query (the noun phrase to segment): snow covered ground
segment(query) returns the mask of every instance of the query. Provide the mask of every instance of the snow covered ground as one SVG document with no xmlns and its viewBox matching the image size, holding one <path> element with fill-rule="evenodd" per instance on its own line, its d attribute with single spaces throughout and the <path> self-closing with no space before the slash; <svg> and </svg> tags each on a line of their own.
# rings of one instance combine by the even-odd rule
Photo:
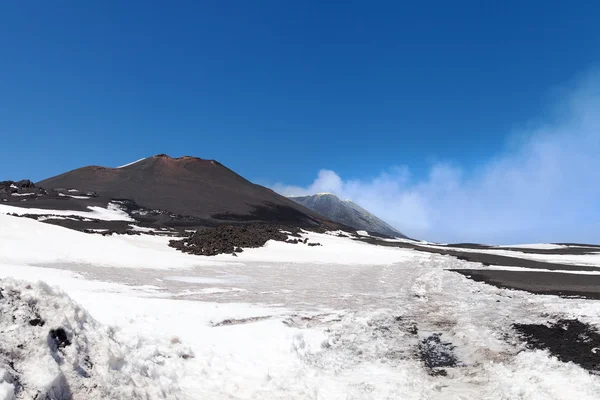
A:
<svg viewBox="0 0 600 400">
<path fill-rule="evenodd" d="M 86 218 L 97 219 L 107 221 L 135 221 L 115 203 L 109 203 L 107 208 L 95 206 L 88 206 L 89 211 L 57 210 L 53 210 L 33 208 L 24 208 L 0 204 L 0 214 L 11 214 L 22 215 L 26 214 L 43 215 L 76 216 Z"/>
<path fill-rule="evenodd" d="M 446 249 L 453 249 L 464 252 L 486 253 L 512 257 L 522 258 L 545 262 L 553 262 L 565 264 L 581 265 L 600 266 L 600 248 L 594 247 L 589 248 L 590 252 L 587 254 L 550 254 L 528 253 L 512 250 L 506 250 L 499 247 L 496 249 L 490 249 L 484 248 L 480 249 L 468 248 L 455 248 L 447 246 L 442 248 Z M 552 245 L 541 244 L 537 245 L 511 246 L 512 248 L 519 247 L 533 249 L 540 249 L 544 250 L 557 249 L 562 247 L 551 247 Z M 435 248 L 441 248 L 440 246 L 428 244 L 423 246 Z"/>
<path fill-rule="evenodd" d="M 0 399 L 58 398 L 91 399 L 109 398 L 178 399 L 600 399 L 600 378 L 572 363 L 562 363 L 544 351 L 528 351 L 511 327 L 511 323 L 543 323 L 551 318 L 575 318 L 600 327 L 600 305 L 597 301 L 532 295 L 525 292 L 504 290 L 473 281 L 445 269 L 466 265 L 454 258 L 405 249 L 374 246 L 331 235 L 307 233 L 321 248 L 272 241 L 261 249 L 247 249 L 237 257 L 226 255 L 211 257 L 186 255 L 166 246 L 168 238 L 149 236 L 104 236 L 84 234 L 29 219 L 0 215 L 0 339 Z M 435 335 L 452 346 L 458 366 L 444 368 L 445 374 L 432 374 L 420 356 L 424 342 Z M 68 346 L 58 328 L 64 329 Z M 32 318 L 45 321 L 31 325 Z"/>
</svg>

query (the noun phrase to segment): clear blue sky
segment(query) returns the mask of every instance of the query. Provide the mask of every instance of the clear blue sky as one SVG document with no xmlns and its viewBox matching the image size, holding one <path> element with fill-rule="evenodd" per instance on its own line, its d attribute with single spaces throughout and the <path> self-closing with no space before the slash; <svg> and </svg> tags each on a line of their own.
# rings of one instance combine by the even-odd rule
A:
<svg viewBox="0 0 600 400">
<path fill-rule="evenodd" d="M 130 1 L 16 1 L 0 3 L 0 180 L 30 178 L 34 181 L 85 165 L 117 166 L 152 154 L 189 155 L 216 159 L 253 181 L 276 186 L 280 192 L 326 190 L 352 198 L 412 236 L 442 240 L 474 240 L 496 242 L 539 240 L 599 240 L 600 224 L 600 94 L 600 74 L 589 73 L 600 67 L 600 2 L 533 1 L 377 2 L 337 1 Z M 567 203 L 569 212 L 556 219 Z"/>
<path fill-rule="evenodd" d="M 504 1 L 498 2 L 418 2 L 228 1 L 203 2 L 105 1 L 14 1 L 0 4 L 0 179 L 31 178 L 35 180 L 88 164 L 114 166 L 155 153 L 215 158 L 252 180 L 308 184 L 320 168 L 330 168 L 349 177 L 370 177 L 390 165 L 410 165 L 415 174 L 425 173 L 430 162 L 443 159 L 468 167 L 493 154 L 513 129 L 527 122 L 544 108 L 553 87 L 569 80 L 598 61 L 600 9 L 591 2 Z"/>
</svg>

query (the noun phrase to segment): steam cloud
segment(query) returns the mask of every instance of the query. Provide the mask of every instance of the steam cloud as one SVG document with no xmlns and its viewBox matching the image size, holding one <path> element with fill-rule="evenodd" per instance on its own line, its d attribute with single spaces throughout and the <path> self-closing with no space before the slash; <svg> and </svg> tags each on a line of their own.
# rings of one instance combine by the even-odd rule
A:
<svg viewBox="0 0 600 400">
<path fill-rule="evenodd" d="M 277 184 L 272 188 L 284 195 L 304 195 L 322 192 L 329 192 L 354 201 L 411 237 L 444 242 L 466 241 L 505 244 L 531 242 L 600 242 L 600 74 L 588 74 L 565 98 L 552 122 L 540 125 L 516 136 L 518 142 L 473 170 L 467 171 L 458 166 L 442 163 L 434 164 L 425 179 L 414 179 L 408 166 L 393 166 L 371 180 L 345 179 L 334 171 L 322 169 L 312 184 L 306 187 Z"/>
</svg>

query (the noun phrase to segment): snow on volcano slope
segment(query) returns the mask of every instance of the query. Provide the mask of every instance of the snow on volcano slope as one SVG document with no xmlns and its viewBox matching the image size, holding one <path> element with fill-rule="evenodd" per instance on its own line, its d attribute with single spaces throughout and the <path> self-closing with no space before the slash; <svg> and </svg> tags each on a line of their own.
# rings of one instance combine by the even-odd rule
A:
<svg viewBox="0 0 600 400">
<path fill-rule="evenodd" d="M 0 399 L 9 399 L 14 390 L 18 399 L 32 399 L 39 393 L 54 393 L 56 399 L 72 399 L 119 398 L 170 399 L 544 399 L 599 399 L 600 378 L 575 364 L 560 362 L 546 351 L 528 350 L 512 328 L 512 323 L 545 323 L 551 318 L 576 318 L 594 326 L 600 326 L 600 308 L 597 301 L 540 296 L 486 286 L 445 270 L 466 265 L 457 259 L 404 249 L 377 247 L 330 235 L 306 234 L 321 247 L 271 242 L 261 249 L 247 249 L 237 257 L 228 256 L 206 257 L 181 254 L 167 247 L 164 238 L 89 235 L 23 218 L 0 216 L 0 286 L 4 297 L 0 299 Z M 61 287 L 78 305 L 48 285 L 18 283 L 12 277 L 32 282 L 42 280 Z M 65 342 L 55 330 L 62 327 L 70 345 L 58 346 Z M 29 323 L 38 317 L 45 325 Z"/>
<path fill-rule="evenodd" d="M 42 215 L 75 216 L 86 218 L 103 220 L 106 221 L 135 221 L 130 216 L 117 205 L 114 203 L 109 203 L 106 208 L 95 206 L 88 206 L 89 211 L 59 210 L 32 208 L 24 208 L 0 204 L 0 214 L 12 214 L 23 215 L 27 214 Z"/>
<path fill-rule="evenodd" d="M 151 236 L 116 236 L 104 237 L 97 235 L 92 235 L 56 226 L 41 223 L 28 218 L 21 218 L 0 214 L 0 263 L 33 265 L 40 264 L 59 264 L 67 266 L 73 264 L 93 265 L 99 267 L 171 269 L 169 268 L 190 268 L 196 265 L 206 265 L 207 261 L 200 258 L 178 252 L 167 246 L 168 238 Z"/>
</svg>

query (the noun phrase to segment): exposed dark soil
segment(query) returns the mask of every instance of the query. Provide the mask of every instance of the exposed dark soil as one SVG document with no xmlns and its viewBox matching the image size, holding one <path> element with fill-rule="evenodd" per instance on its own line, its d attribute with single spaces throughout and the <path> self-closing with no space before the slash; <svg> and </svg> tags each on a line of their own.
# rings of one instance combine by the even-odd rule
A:
<svg viewBox="0 0 600 400">
<path fill-rule="evenodd" d="M 422 340 L 419 345 L 419 354 L 420 358 L 428 369 L 430 374 L 434 376 L 446 376 L 447 372 L 442 368 L 455 367 L 459 365 L 459 361 L 454 352 L 455 347 L 452 343 L 442 341 L 441 337 L 442 333 L 435 333 L 430 336 Z"/>
<path fill-rule="evenodd" d="M 600 374 L 600 333 L 591 326 L 575 319 L 562 319 L 547 325 L 543 324 L 513 324 L 513 327 L 526 342 L 528 348 L 532 349 L 547 350 L 553 355 L 563 362 L 572 362 L 595 374 Z"/>
<path fill-rule="evenodd" d="M 281 223 L 300 223 L 301 226 L 317 226 L 318 222 L 314 220 L 306 218 L 306 215 L 298 210 L 288 206 L 271 203 L 268 203 L 264 205 L 255 206 L 254 209 L 249 212 L 244 214 L 224 213 L 213 214 L 212 217 L 217 220 L 228 221 L 239 221 L 243 222 L 262 221 L 271 221 L 275 220 Z"/>
<path fill-rule="evenodd" d="M 256 225 L 247 225 L 243 226 L 235 225 L 219 226 L 215 228 L 198 230 L 188 237 L 181 240 L 171 240 L 169 245 L 183 252 L 193 254 L 211 256 L 224 253 L 229 254 L 234 254 L 243 248 L 255 248 L 262 247 L 269 240 L 283 241 L 284 242 L 288 240 L 289 236 L 299 237 L 300 229 L 295 227 L 267 224 L 258 224 Z M 289 232 L 284 234 L 282 231 Z"/>
<path fill-rule="evenodd" d="M 500 288 L 509 289 L 522 290 L 536 294 L 557 295 L 563 297 L 578 297 L 592 299 L 600 299 L 600 275 L 590 275 L 550 272 L 522 271 L 492 270 L 478 269 L 456 269 L 450 271 L 459 273 L 474 281 L 486 283 Z"/>
</svg>

